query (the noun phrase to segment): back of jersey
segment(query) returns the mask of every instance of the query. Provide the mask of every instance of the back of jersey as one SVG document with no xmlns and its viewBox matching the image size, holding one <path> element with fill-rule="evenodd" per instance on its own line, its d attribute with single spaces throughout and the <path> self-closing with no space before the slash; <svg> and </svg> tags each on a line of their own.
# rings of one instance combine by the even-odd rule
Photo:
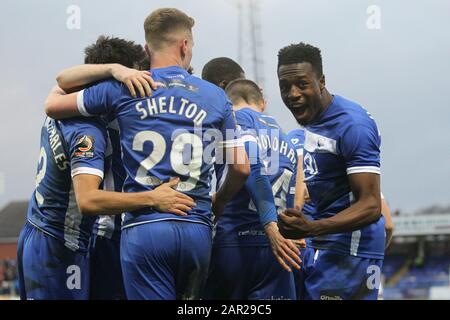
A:
<svg viewBox="0 0 450 320">
<path fill-rule="evenodd" d="M 60 122 L 47 117 L 41 132 L 41 145 L 36 178 L 36 187 L 29 204 L 27 218 L 30 223 L 45 233 L 64 242 L 65 246 L 74 251 L 86 251 L 94 221 L 94 217 L 83 217 L 78 209 L 71 179 L 71 174 L 89 173 L 103 176 L 103 159 L 104 139 L 103 132 L 94 119 L 86 120 L 67 120 Z"/>
<path fill-rule="evenodd" d="M 293 146 L 289 141 L 274 118 L 248 108 L 236 110 L 236 118 L 241 131 L 242 140 L 257 142 L 259 149 L 259 154 L 255 154 L 253 150 L 249 150 L 249 156 L 251 163 L 257 155 L 264 167 L 264 173 L 268 174 L 278 214 L 286 209 L 290 183 L 294 174 L 296 163 L 296 154 Z M 255 205 L 251 199 L 249 192 L 244 187 L 226 207 L 224 213 L 218 221 L 214 241 L 214 246 L 223 246 L 241 244 L 245 241 L 246 245 L 256 245 L 268 243 L 263 229 Z M 226 166 L 222 165 L 217 168 L 219 185 Z"/>
<path fill-rule="evenodd" d="M 181 219 L 211 225 L 211 199 L 209 195 L 210 189 L 211 171 L 216 144 L 222 144 L 229 148 L 240 142 L 234 137 L 236 126 L 230 103 L 221 89 L 188 73 L 177 66 L 151 70 L 153 79 L 162 83 L 164 87 L 156 90 L 150 98 L 130 98 L 127 88 L 115 81 L 104 82 L 85 90 L 79 100 L 79 110 L 86 115 L 91 114 L 114 114 L 119 124 L 124 166 L 127 176 L 124 185 L 124 192 L 137 192 L 151 190 L 175 177 L 180 177 L 181 181 L 178 190 L 192 197 L 198 205 L 185 217 L 179 217 L 172 214 L 157 211 L 151 208 L 126 213 L 123 227 L 154 221 Z M 232 137 L 225 142 L 228 128 Z"/>
</svg>

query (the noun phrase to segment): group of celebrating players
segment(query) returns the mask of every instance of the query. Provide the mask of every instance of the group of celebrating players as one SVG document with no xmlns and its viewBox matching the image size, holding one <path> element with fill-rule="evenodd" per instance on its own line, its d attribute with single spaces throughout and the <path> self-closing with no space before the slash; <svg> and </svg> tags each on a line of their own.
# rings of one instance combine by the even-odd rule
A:
<svg viewBox="0 0 450 320">
<path fill-rule="evenodd" d="M 281 98 L 302 128 L 286 135 L 275 119 L 265 113 L 266 101 L 258 84 L 246 79 L 244 70 L 230 58 L 215 58 L 204 66 L 201 79 L 192 75 L 193 19 L 180 10 L 163 7 L 152 12 L 144 21 L 146 48 L 124 39 L 101 37 L 85 50 L 85 64 L 64 70 L 57 77 L 58 85 L 49 94 L 45 104 L 46 119 L 41 132 L 41 145 L 35 189 L 30 201 L 26 222 L 20 234 L 18 251 L 20 299 L 133 299 L 164 300 L 171 299 L 377 299 L 384 253 L 392 234 L 390 214 L 380 192 L 380 135 L 373 117 L 358 104 L 326 91 L 320 49 L 302 42 L 281 48 L 278 55 L 278 75 Z"/>
</svg>

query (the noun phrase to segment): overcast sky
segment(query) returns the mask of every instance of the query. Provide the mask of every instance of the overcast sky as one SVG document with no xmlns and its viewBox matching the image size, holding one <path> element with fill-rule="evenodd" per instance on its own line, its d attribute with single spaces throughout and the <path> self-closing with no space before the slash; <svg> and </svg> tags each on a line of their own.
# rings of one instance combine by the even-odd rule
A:
<svg viewBox="0 0 450 320">
<path fill-rule="evenodd" d="M 276 73 L 277 52 L 282 46 L 302 41 L 321 47 L 328 90 L 358 102 L 372 113 L 382 134 L 382 188 L 392 207 L 411 212 L 433 204 L 448 205 L 450 201 L 450 102 L 446 96 L 450 87 L 450 0 L 411 1 L 373 0 L 308 1 L 290 0 L 260 0 L 263 50 L 259 53 L 264 63 L 264 89 L 269 103 L 267 112 L 276 117 L 285 130 L 295 129 L 297 125 L 279 97 Z M 94 0 L 57 0 L 1 0 L 0 5 L 0 104 L 3 115 L 0 119 L 0 208 L 11 200 L 28 199 L 33 190 L 39 147 L 40 129 L 44 119 L 43 103 L 58 71 L 65 67 L 83 62 L 83 49 L 102 34 L 124 37 L 144 44 L 143 21 L 150 12 L 159 7 L 178 7 L 196 19 L 193 66 L 198 76 L 204 64 L 212 58 L 221 56 L 238 59 L 238 18 L 236 0 L 191 0 L 187 1 L 137 0 Z M 66 24 L 71 15 L 66 12 L 72 4 L 80 9 L 80 28 L 70 29 Z M 250 48 L 246 45 L 242 64 L 249 78 L 253 77 Z M 244 38 L 250 41 L 250 33 L 245 31 Z"/>
</svg>

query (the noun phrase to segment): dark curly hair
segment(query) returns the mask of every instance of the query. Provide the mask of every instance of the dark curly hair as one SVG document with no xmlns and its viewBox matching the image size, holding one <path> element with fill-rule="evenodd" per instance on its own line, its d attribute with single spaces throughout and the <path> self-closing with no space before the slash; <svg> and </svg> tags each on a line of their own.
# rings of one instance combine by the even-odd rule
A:
<svg viewBox="0 0 450 320">
<path fill-rule="evenodd" d="M 97 64 L 118 63 L 130 68 L 137 68 L 141 69 L 146 68 L 149 64 L 147 56 L 142 46 L 131 41 L 115 37 L 109 37 L 102 35 L 97 40 L 95 43 L 85 48 L 85 64 Z"/>
<path fill-rule="evenodd" d="M 301 42 L 297 44 L 292 44 L 283 48 L 279 50 L 278 55 L 278 68 L 282 65 L 286 65 L 291 64 L 307 62 L 311 64 L 313 69 L 316 73 L 319 78 L 323 75 L 322 58 L 320 49 L 311 45 Z"/>
</svg>

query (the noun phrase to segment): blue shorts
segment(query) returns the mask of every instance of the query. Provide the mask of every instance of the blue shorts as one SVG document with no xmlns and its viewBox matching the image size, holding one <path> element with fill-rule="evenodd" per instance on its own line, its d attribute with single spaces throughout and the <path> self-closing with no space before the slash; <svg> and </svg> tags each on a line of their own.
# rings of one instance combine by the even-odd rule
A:
<svg viewBox="0 0 450 320">
<path fill-rule="evenodd" d="M 120 242 L 116 240 L 112 240 L 98 235 L 93 235 L 91 239 L 90 246 L 90 300 L 125 300 L 126 298 L 123 282 L 120 258 Z"/>
<path fill-rule="evenodd" d="M 27 222 L 24 226 L 20 234 L 18 245 L 18 266 L 19 288 L 21 299 L 36 299 L 81 300 L 87 300 L 89 297 L 89 261 L 87 252 L 75 252 L 65 247 L 63 242 L 47 234 L 33 226 Z"/>
<path fill-rule="evenodd" d="M 320 250 L 308 247 L 304 250 L 302 260 L 302 268 L 298 279 L 299 295 L 299 300 L 377 300 L 381 277 L 382 259 L 371 259 L 339 254 L 328 250 Z"/>
<path fill-rule="evenodd" d="M 210 269 L 204 296 L 205 299 L 210 299 L 255 300 L 293 300 L 296 298 L 293 274 L 283 269 L 274 256 L 269 246 L 241 246 L 237 247 L 215 247 L 212 252 Z"/>
<path fill-rule="evenodd" d="M 127 298 L 131 300 L 166 300 L 199 299 L 202 294 L 209 264 L 212 244 L 212 232 L 209 226 L 197 223 L 178 221 L 162 221 L 158 222 L 147 223 L 127 228 L 122 231 L 121 242 L 121 261 L 125 288 Z"/>
<path fill-rule="evenodd" d="M 298 269 L 292 268 L 293 277 L 294 277 L 296 295 L 296 299 L 299 301 L 302 293 L 302 289 L 303 279 L 304 274 L 300 268 L 300 270 Z M 304 257 L 306 253 L 307 248 L 301 248 L 300 251 L 300 258 L 302 261 L 301 268 L 303 268 L 303 263 Z"/>
</svg>

